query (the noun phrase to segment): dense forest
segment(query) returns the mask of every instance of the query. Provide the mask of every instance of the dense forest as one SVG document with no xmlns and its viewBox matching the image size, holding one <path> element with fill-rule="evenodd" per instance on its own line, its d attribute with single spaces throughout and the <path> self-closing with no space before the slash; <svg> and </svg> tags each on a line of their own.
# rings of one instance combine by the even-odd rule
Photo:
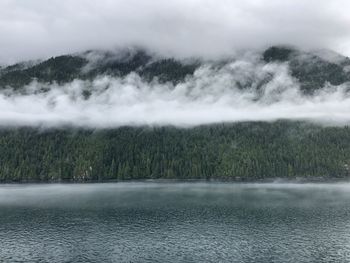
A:
<svg viewBox="0 0 350 263">
<path fill-rule="evenodd" d="M 194 179 L 257 180 L 267 178 L 295 178 L 300 177 L 343 178 L 349 176 L 350 160 L 350 127 L 323 127 L 303 122 L 278 121 L 273 123 L 257 122 L 203 126 L 189 129 L 169 127 L 142 127 L 138 128 L 128 127 L 105 130 L 92 130 L 68 128 L 62 129 L 39 130 L 33 128 L 3 129 L 0 133 L 0 181 L 91 181 L 165 178 L 170 179 Z"/>
<path fill-rule="evenodd" d="M 56 82 L 60 84 L 69 82 L 75 79 L 90 80 L 100 75 L 106 75 L 122 77 L 132 72 L 136 73 L 143 77 L 146 81 L 150 81 L 155 78 L 161 82 L 165 82 L 169 81 L 176 83 L 184 80 L 187 75 L 192 75 L 199 66 L 198 62 L 194 60 L 184 63 L 171 58 L 165 58 L 153 59 L 151 55 L 142 50 L 136 50 L 132 52 L 127 52 L 122 56 L 116 59 L 110 59 L 114 56 L 109 53 L 100 53 L 100 58 L 91 62 L 87 58 L 92 51 L 77 55 L 65 55 L 51 58 L 41 62 L 33 63 L 19 63 L 0 70 L 0 89 L 9 87 L 18 90 L 35 80 L 39 82 L 48 83 Z"/>
</svg>

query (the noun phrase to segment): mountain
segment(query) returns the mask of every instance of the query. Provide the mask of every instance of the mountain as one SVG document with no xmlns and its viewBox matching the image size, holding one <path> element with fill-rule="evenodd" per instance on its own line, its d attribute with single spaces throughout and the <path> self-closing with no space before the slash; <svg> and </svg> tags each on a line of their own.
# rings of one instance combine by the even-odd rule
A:
<svg viewBox="0 0 350 263">
<path fill-rule="evenodd" d="M 346 82 L 350 81 L 350 72 L 346 69 L 350 64 L 349 58 L 340 56 L 337 61 L 328 60 L 316 53 L 315 54 L 311 53 L 301 52 L 288 48 L 278 47 L 271 47 L 264 52 L 263 57 L 266 62 L 283 62 L 288 63 L 292 76 L 298 79 L 301 85 L 301 89 L 307 92 L 311 92 L 321 88 L 328 82 L 332 85 L 340 85 Z"/>
<path fill-rule="evenodd" d="M 320 102 L 332 93 L 317 97 L 320 92 L 340 88 L 348 93 L 350 78 L 350 59 L 329 51 L 308 52 L 289 47 L 270 47 L 266 51 L 240 54 L 224 59 L 213 60 L 164 58 L 141 49 L 129 49 L 116 52 L 88 51 L 77 54 L 54 57 L 47 60 L 20 63 L 0 68 L 0 95 L 2 111 L 12 107 L 9 119 L 4 118 L 0 131 L 0 182 L 63 181 L 87 181 L 155 179 L 163 178 L 182 179 L 259 180 L 269 178 L 305 178 L 309 180 L 316 178 L 330 179 L 337 178 L 347 179 L 350 175 L 350 128 L 346 125 L 327 125 L 323 123 L 294 119 L 273 119 L 266 121 L 227 121 L 182 127 L 178 125 L 143 122 L 143 110 L 136 119 L 141 123 L 126 122 L 126 124 L 94 126 L 79 123 L 80 117 L 85 120 L 98 111 L 102 111 L 94 120 L 103 117 L 103 112 L 115 95 L 119 95 L 126 101 L 131 100 L 130 94 L 135 95 L 136 104 L 130 104 L 127 109 L 131 110 L 141 104 L 146 104 L 145 112 L 158 101 L 165 98 L 155 115 L 172 107 L 167 96 L 183 96 L 177 102 L 181 111 L 187 101 L 199 101 L 199 104 L 186 104 L 189 110 L 196 107 L 203 110 L 203 105 L 223 106 L 219 102 L 229 99 L 227 104 L 248 102 L 255 107 L 262 105 L 266 108 L 278 104 L 289 96 L 299 96 L 303 100 L 316 98 Z M 61 111 L 78 117 L 66 125 L 55 120 L 52 126 L 32 124 L 22 117 L 20 107 L 29 110 L 32 104 L 39 103 L 43 97 L 45 102 L 32 114 L 60 118 Z M 88 107 L 100 99 L 97 95 L 89 100 L 91 93 L 101 94 L 110 88 L 111 82 L 100 86 L 101 76 L 108 76 L 119 85 L 130 85 L 128 80 L 132 75 L 137 84 L 124 98 L 118 88 L 115 93 L 107 93 L 96 109 Z M 74 80 L 83 86 L 84 98 L 80 98 Z M 56 96 L 60 101 L 71 100 L 71 104 L 56 107 Z M 77 112 L 70 112 L 78 102 L 84 104 Z M 17 115 L 23 123 L 10 123 Z M 108 115 L 107 122 L 113 123 L 113 115 Z M 302 111 L 312 110 L 309 104 Z M 155 89 L 151 96 L 147 97 L 151 89 Z M 87 111 L 86 115 L 79 115 L 80 111 Z M 293 93 L 288 93 L 288 89 L 297 90 Z M 67 94 L 58 91 L 68 89 Z M 275 110 L 283 110 L 284 104 Z"/>
<path fill-rule="evenodd" d="M 50 83 L 54 82 L 61 83 L 66 83 L 78 79 L 93 79 L 100 75 L 106 75 L 122 77 L 134 72 L 138 74 L 147 81 L 151 81 L 156 78 L 161 82 L 169 82 L 178 83 L 184 81 L 187 76 L 193 76 L 194 72 L 204 64 L 210 64 L 218 68 L 223 67 L 236 59 L 234 58 L 225 60 L 211 61 L 204 61 L 200 59 L 182 60 L 171 58 L 163 58 L 152 54 L 140 49 L 130 49 L 117 52 L 89 51 L 74 55 L 68 55 L 53 57 L 47 60 L 35 63 L 31 62 L 20 63 L 0 69 L 0 89 L 11 87 L 15 89 L 19 89 L 24 86 L 35 80 L 39 82 Z M 260 56 L 260 63 L 268 64 L 271 63 L 284 63 L 288 65 L 291 75 L 300 82 L 301 90 L 307 93 L 311 93 L 316 90 L 323 88 L 326 83 L 333 85 L 339 85 L 350 81 L 350 59 L 334 53 L 332 57 L 337 57 L 337 60 L 323 57 L 322 54 L 330 51 L 316 52 L 307 52 L 288 47 L 272 47 L 264 51 Z"/>
<path fill-rule="evenodd" d="M 185 64 L 172 58 L 162 59 L 155 59 L 142 50 L 134 50 L 132 51 L 121 51 L 121 53 L 114 54 L 109 52 L 93 51 L 89 51 L 76 55 L 68 55 L 53 57 L 49 59 L 30 66 L 24 66 L 28 63 L 21 63 L 6 67 L 0 71 L 0 88 L 12 87 L 18 89 L 34 80 L 47 83 L 57 82 L 62 84 L 77 79 L 92 79 L 100 75 L 106 75 L 122 77 L 132 72 L 136 72 L 149 81 L 156 77 L 161 81 L 171 81 L 175 82 L 182 81 L 186 75 L 192 75 L 199 64 L 194 62 Z"/>
</svg>

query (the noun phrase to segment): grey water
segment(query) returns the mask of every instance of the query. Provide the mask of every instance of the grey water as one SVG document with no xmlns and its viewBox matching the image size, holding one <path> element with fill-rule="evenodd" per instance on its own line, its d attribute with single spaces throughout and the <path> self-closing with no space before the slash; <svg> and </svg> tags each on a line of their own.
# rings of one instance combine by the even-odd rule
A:
<svg viewBox="0 0 350 263">
<path fill-rule="evenodd" d="M 0 262 L 319 262 L 350 262 L 350 184 L 277 184 L 191 183 L 149 183 L 70 184 L 36 185 L 0 185 Z"/>
</svg>

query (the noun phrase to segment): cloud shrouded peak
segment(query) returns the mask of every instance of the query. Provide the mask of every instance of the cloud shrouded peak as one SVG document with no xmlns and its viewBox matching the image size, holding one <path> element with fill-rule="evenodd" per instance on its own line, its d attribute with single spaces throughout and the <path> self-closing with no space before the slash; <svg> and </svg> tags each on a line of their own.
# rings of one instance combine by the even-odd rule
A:
<svg viewBox="0 0 350 263">
<path fill-rule="evenodd" d="M 39 58 L 97 48 L 102 49 L 135 45 L 151 49 L 163 54 L 168 54 L 180 57 L 196 56 L 215 57 L 231 53 L 235 50 L 257 48 L 278 44 L 294 45 L 306 49 L 325 48 L 335 50 L 343 54 L 350 55 L 350 18 L 347 13 L 350 8 L 350 2 L 345 0 L 311 0 L 307 1 L 301 0 L 249 0 L 245 1 L 231 0 L 216 1 L 212 0 L 178 0 L 174 1 L 146 0 L 113 1 L 109 0 L 54 0 L 50 1 L 42 0 L 25 1 L 21 0 L 2 0 L 0 4 L 0 63 L 9 63 L 22 60 Z"/>
<path fill-rule="evenodd" d="M 81 127 L 103 128 L 130 125 L 159 125 L 192 126 L 225 122 L 291 120 L 310 120 L 327 124 L 350 124 L 350 60 L 342 55 L 350 55 L 350 18 L 347 13 L 350 8 L 348 0 L 249 0 L 245 1 L 231 0 L 216 1 L 212 0 L 127 0 L 51 0 L 2 0 L 0 4 L 0 65 L 29 60 L 35 61 L 0 67 L 0 126 L 56 126 L 69 125 Z"/>
<path fill-rule="evenodd" d="M 20 64 L 8 67 L 0 71 L 0 126 L 36 126 L 53 127 L 65 125 L 94 128 L 114 128 L 124 126 L 156 126 L 171 125 L 184 127 L 227 122 L 256 121 L 272 121 L 281 119 L 298 120 L 309 120 L 334 125 L 348 125 L 350 121 L 348 113 L 350 109 L 350 72 L 346 69 L 350 64 L 349 60 L 336 54 L 324 53 L 320 56 L 316 54 L 283 47 L 271 47 L 262 53 L 248 52 L 223 60 L 180 60 L 168 58 L 155 57 L 143 51 L 129 50 L 119 53 L 90 51 L 74 56 L 60 56 L 34 65 Z"/>
</svg>

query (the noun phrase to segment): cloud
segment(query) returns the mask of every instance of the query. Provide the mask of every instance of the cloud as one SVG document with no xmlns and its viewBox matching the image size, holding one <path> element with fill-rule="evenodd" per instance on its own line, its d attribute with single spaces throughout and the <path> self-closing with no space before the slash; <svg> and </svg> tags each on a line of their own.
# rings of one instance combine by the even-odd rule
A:
<svg viewBox="0 0 350 263">
<path fill-rule="evenodd" d="M 77 80 L 63 85 L 32 82 L 21 91 L 5 90 L 0 91 L 0 126 L 34 126 L 55 127 L 65 125 L 79 127 L 102 128 L 112 128 L 129 125 L 134 126 L 150 125 L 155 126 L 172 125 L 182 127 L 190 127 L 198 125 L 228 122 L 253 121 L 272 121 L 280 119 L 301 120 L 307 120 L 332 125 L 342 125 L 350 123 L 350 97 L 348 93 L 349 83 L 338 86 L 327 86 L 312 95 L 306 95 L 301 92 L 298 81 L 290 75 L 288 65 L 283 63 L 262 63 L 259 59 L 259 55 L 245 55 L 218 68 L 215 64 L 207 63 L 196 70 L 193 76 L 189 77 L 183 82 L 175 85 L 170 83 L 146 82 L 136 73 L 132 73 L 122 78 L 106 76 L 100 76 L 90 81 Z"/>
<path fill-rule="evenodd" d="M 161 53 L 177 56 L 203 56 L 210 57 L 224 55 L 238 49 L 258 48 L 276 44 L 289 44 L 307 48 L 329 48 L 350 55 L 350 18 L 348 14 L 350 3 L 346 0 L 283 0 L 249 0 L 245 1 L 235 0 L 171 0 L 167 1 L 159 0 L 53 0 L 49 1 L 43 0 L 1 0 L 0 5 L 0 62 L 5 63 L 97 48 L 101 49 L 134 45 L 141 45 Z"/>
</svg>

